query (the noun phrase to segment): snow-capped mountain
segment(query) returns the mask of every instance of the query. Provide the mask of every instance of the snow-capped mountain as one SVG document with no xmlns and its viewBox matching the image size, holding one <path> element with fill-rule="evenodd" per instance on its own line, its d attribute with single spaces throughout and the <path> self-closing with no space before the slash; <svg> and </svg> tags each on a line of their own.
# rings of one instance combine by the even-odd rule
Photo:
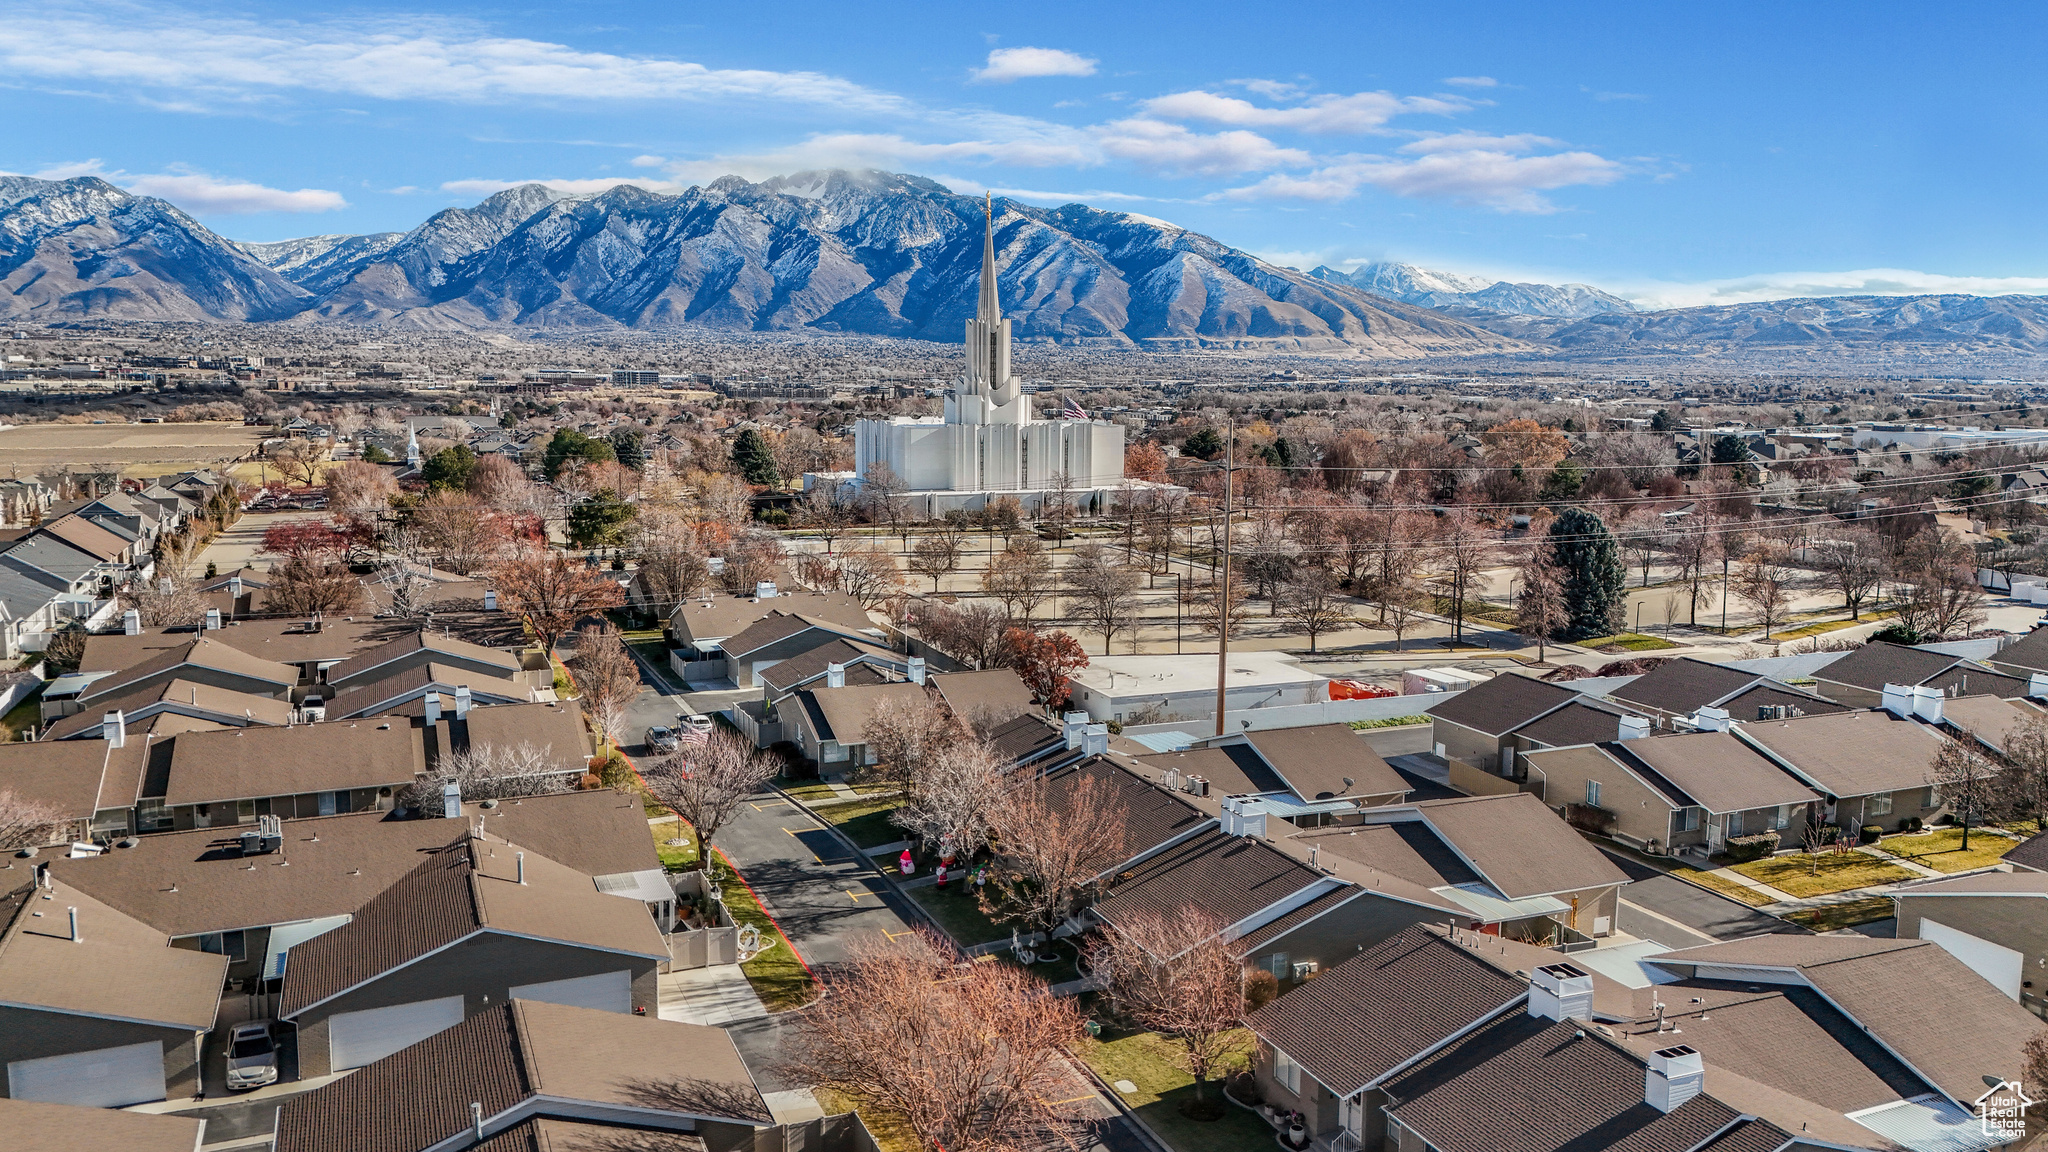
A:
<svg viewBox="0 0 2048 1152">
<path fill-rule="evenodd" d="M 309 290 L 317 292 L 331 286 L 339 272 L 343 274 L 360 263 L 377 258 L 387 252 L 407 235 L 401 231 L 360 235 L 331 234 L 276 242 L 232 242 L 243 252 Z"/>
<path fill-rule="evenodd" d="M 1633 303 L 1585 284 L 1557 285 L 1495 281 L 1434 271 L 1398 262 L 1370 262 L 1349 273 L 1321 266 L 1310 274 L 1326 281 L 1346 283 L 1386 298 L 1437 309 L 1475 308 L 1502 314 L 1577 319 L 1600 314 L 1634 312 L 1638 310 Z"/>
<path fill-rule="evenodd" d="M 301 312 L 312 295 L 162 200 L 134 195 L 93 176 L 51 182 L 23 177 L 0 177 L 0 318 L 48 321 L 107 318 L 196 321 L 277 319 Z"/>
</svg>

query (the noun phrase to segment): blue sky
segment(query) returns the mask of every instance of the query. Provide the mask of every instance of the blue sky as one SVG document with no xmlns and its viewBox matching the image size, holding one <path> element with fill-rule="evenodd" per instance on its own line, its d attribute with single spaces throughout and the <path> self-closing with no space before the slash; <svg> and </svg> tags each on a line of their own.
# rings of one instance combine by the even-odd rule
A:
<svg viewBox="0 0 2048 1152">
<path fill-rule="evenodd" d="M 226 235 L 246 239 L 409 228 L 433 211 L 527 179 L 582 190 L 625 181 L 670 191 L 732 171 L 753 179 L 807 167 L 873 165 L 1049 205 L 1078 200 L 1170 220 L 1287 264 L 1345 266 L 1380 257 L 1486 276 L 1591 282 L 1654 303 L 1696 303 L 1847 291 L 2048 292 L 2048 247 L 2040 204 L 2048 153 L 2039 55 L 2048 9 L 2020 4 L 1495 5 L 1038 3 L 1027 5 L 583 2 L 550 6 L 48 3 L 16 7 L 0 25 L 0 170 L 41 175 L 94 174 L 177 203 Z"/>
</svg>

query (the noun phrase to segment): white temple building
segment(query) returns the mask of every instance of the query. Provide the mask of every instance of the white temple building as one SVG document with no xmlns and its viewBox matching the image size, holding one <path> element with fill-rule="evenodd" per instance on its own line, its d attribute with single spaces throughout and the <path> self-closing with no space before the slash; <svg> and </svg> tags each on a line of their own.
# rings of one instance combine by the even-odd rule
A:
<svg viewBox="0 0 2048 1152">
<path fill-rule="evenodd" d="M 856 476 L 865 481 L 871 468 L 885 463 L 901 481 L 915 511 L 936 517 L 956 509 L 979 510 L 995 497 L 1014 496 L 1027 511 L 1041 506 L 1050 489 L 1065 488 L 1078 510 L 1109 510 L 1124 482 L 1124 428 L 1100 419 L 1034 419 L 1032 401 L 1011 373 L 1011 322 L 1002 317 L 998 299 L 991 213 L 986 232 L 977 315 L 966 322 L 967 368 L 946 398 L 943 418 L 863 419 L 856 424 Z"/>
</svg>

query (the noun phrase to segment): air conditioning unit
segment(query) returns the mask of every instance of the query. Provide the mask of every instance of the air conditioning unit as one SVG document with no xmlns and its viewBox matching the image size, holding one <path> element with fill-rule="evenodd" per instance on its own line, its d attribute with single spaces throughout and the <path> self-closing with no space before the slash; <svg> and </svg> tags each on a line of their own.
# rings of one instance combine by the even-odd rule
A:
<svg viewBox="0 0 2048 1152">
<path fill-rule="evenodd" d="M 1291 967 L 1292 978 L 1297 981 L 1305 980 L 1315 975 L 1318 971 L 1318 963 L 1314 961 L 1294 962 Z"/>
</svg>

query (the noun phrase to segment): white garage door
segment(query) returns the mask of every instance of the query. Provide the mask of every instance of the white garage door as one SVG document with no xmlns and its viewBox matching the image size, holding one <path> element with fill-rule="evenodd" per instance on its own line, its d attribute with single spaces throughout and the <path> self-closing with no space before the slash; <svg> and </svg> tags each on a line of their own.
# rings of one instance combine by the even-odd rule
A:
<svg viewBox="0 0 2048 1152">
<path fill-rule="evenodd" d="M 340 1071 L 369 1064 L 461 1022 L 464 1017 L 464 1000 L 461 995 L 440 999 L 335 1015 L 329 1021 L 331 1069 Z"/>
<path fill-rule="evenodd" d="M 563 1005 L 623 1013 L 631 1013 L 631 972 L 623 970 L 591 976 L 510 987 L 509 993 L 512 998 L 534 1000 Z"/>
<path fill-rule="evenodd" d="M 1918 934 L 1922 939 L 1937 943 L 1952 955 L 1967 965 L 2013 1000 L 2020 999 L 2024 961 L 2022 953 L 1922 917 Z"/>
<path fill-rule="evenodd" d="M 12 1062 L 7 1067 L 10 1096 L 15 1099 L 103 1108 L 119 1107 L 166 1099 L 162 1044 L 158 1040 L 145 1043 L 54 1057 Z"/>
</svg>

